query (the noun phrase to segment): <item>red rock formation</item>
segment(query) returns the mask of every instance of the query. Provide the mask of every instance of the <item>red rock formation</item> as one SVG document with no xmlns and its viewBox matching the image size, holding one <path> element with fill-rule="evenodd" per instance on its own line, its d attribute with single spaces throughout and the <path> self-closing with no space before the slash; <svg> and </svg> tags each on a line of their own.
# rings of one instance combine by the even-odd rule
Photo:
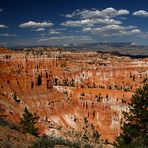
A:
<svg viewBox="0 0 148 148">
<path fill-rule="evenodd" d="M 30 111 L 39 115 L 40 119 L 37 125 L 40 129 L 40 133 L 62 135 L 63 133 L 62 129 L 73 128 L 77 131 L 81 131 L 84 123 L 82 121 L 85 116 L 92 125 L 101 133 L 103 139 L 113 140 L 120 132 L 120 124 L 123 122 L 122 111 L 128 111 L 127 103 L 129 102 L 132 95 L 138 87 L 140 87 L 143 80 L 147 77 L 148 67 L 148 59 L 131 59 L 127 57 L 119 57 L 108 55 L 99 54 L 94 52 L 74 53 L 63 51 L 52 51 L 39 55 L 29 52 L 30 53 L 22 52 L 14 52 L 4 49 L 0 50 L 0 117 L 17 124 L 18 123 L 23 112 L 24 107 L 27 107 Z M 9 57 L 5 56 L 9 54 Z"/>
</svg>

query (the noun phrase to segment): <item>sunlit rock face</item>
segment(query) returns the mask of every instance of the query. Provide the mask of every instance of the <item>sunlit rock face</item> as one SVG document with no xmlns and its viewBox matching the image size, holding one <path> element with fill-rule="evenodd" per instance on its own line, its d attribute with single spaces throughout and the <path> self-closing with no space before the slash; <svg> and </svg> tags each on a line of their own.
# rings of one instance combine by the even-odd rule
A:
<svg viewBox="0 0 148 148">
<path fill-rule="evenodd" d="M 136 89 L 146 80 L 148 73 L 148 59 L 132 59 L 128 57 L 119 57 L 108 54 L 102 54 L 94 52 L 73 52 L 55 49 L 50 49 L 45 52 L 42 52 L 12 51 L 2 48 L 0 50 L 0 117 L 13 123 L 18 124 L 24 109 L 26 107 L 33 113 L 37 113 L 40 118 L 37 125 L 41 134 L 53 134 L 57 136 L 62 135 L 63 137 L 66 130 L 83 131 L 84 119 L 85 117 L 91 125 L 92 124 L 95 128 L 100 133 L 102 138 L 113 141 L 117 135 L 121 132 L 120 125 L 124 122 L 122 111 L 127 111 L 129 110 L 127 105 Z"/>
</svg>

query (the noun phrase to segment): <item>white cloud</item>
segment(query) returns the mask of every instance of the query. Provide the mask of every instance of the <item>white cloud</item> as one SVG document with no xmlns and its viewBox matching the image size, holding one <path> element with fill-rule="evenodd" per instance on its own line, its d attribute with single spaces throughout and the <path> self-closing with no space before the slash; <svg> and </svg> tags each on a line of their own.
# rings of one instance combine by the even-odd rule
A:
<svg viewBox="0 0 148 148">
<path fill-rule="evenodd" d="M 126 27 L 128 26 L 111 25 L 107 25 L 107 26 L 95 28 L 85 28 L 81 31 L 86 32 L 90 32 L 94 34 L 98 34 L 102 36 L 116 36 L 114 35 L 118 36 L 133 35 L 138 35 L 143 33 L 135 26 L 130 26 Z"/>
<path fill-rule="evenodd" d="M 50 31 L 49 34 L 61 34 L 61 32 L 55 31 Z"/>
<path fill-rule="evenodd" d="M 0 29 L 7 28 L 8 28 L 8 26 L 0 24 Z"/>
<path fill-rule="evenodd" d="M 0 36 L 5 37 L 15 37 L 17 35 L 15 34 L 3 33 L 5 34 L 0 34 Z"/>
<path fill-rule="evenodd" d="M 51 29 L 50 31 L 49 29 L 49 34 L 60 34 L 62 33 L 53 29 Z"/>
<path fill-rule="evenodd" d="M 122 10 L 119 10 L 117 14 L 118 16 L 121 15 L 128 15 L 130 13 L 128 12 L 130 11 L 126 10 L 120 9 Z"/>
<path fill-rule="evenodd" d="M 54 25 L 53 23 L 49 22 L 40 22 L 28 21 L 28 22 L 20 24 L 19 26 L 22 28 L 37 28 L 50 27 Z"/>
<path fill-rule="evenodd" d="M 140 10 L 135 12 L 132 14 L 135 16 L 145 17 L 148 17 L 148 12 L 144 10 Z"/>
<path fill-rule="evenodd" d="M 130 13 L 129 11 L 125 9 L 121 9 L 117 10 L 111 7 L 101 10 L 94 9 L 86 10 L 88 9 L 78 10 L 75 11 L 71 14 L 64 15 L 68 18 L 73 18 L 70 20 L 68 20 L 60 24 L 63 26 L 70 27 L 80 27 L 83 29 L 81 30 L 75 30 L 75 32 L 91 33 L 97 35 L 97 33 L 100 37 L 103 36 L 128 36 L 133 35 L 136 37 L 144 37 L 146 38 L 148 36 L 147 33 L 143 32 L 136 26 L 125 26 L 123 25 L 123 21 L 127 19 L 127 18 L 124 17 L 124 15 L 128 15 Z M 141 10 L 134 12 L 133 15 L 142 16 L 148 16 L 148 12 L 147 12 L 143 10 Z"/>
<path fill-rule="evenodd" d="M 4 11 L 2 10 L 4 9 L 0 9 L 0 12 Z"/>
<path fill-rule="evenodd" d="M 45 31 L 45 28 L 38 28 L 32 31 L 37 31 L 37 32 L 41 31 Z"/>
<path fill-rule="evenodd" d="M 137 35 L 143 33 L 138 29 L 134 29 L 132 30 L 131 30 L 127 31 L 129 30 L 121 31 L 120 30 L 120 35 Z"/>
<path fill-rule="evenodd" d="M 82 20 L 78 21 L 80 20 L 76 21 L 70 21 L 70 20 L 63 23 L 61 25 L 65 26 L 78 27 L 85 25 L 89 25 L 93 23 L 93 21 L 88 19 L 84 19 L 86 20 Z"/>
<path fill-rule="evenodd" d="M 93 9 L 89 10 L 78 10 L 74 12 L 71 14 L 67 14 L 66 17 L 71 18 L 77 16 L 81 17 L 82 18 L 92 18 L 96 17 L 94 18 L 98 17 L 101 18 L 99 17 L 104 18 L 112 18 L 118 16 L 124 15 L 128 15 L 129 13 L 129 11 L 127 10 L 122 10 L 124 9 L 117 10 L 111 7 L 107 8 L 103 10 L 100 11 L 100 10 Z"/>
<path fill-rule="evenodd" d="M 66 14 L 65 16 L 68 18 L 72 18 L 73 16 L 73 14 Z"/>
<path fill-rule="evenodd" d="M 123 15 L 128 15 L 130 12 L 127 10 L 123 9 L 117 10 L 111 7 L 101 10 L 92 9 L 90 10 L 82 9 L 84 10 L 77 10 L 71 14 L 66 15 L 66 17 L 71 18 L 75 17 L 79 20 L 69 20 L 65 22 L 61 23 L 61 25 L 68 27 L 82 27 L 82 32 L 85 33 L 99 34 L 101 36 L 123 36 L 132 35 L 136 35 L 136 36 L 144 34 L 137 26 L 124 26 L 121 20 Z"/>
<path fill-rule="evenodd" d="M 127 20 L 127 18 L 125 17 L 119 17 L 119 19 L 123 20 Z"/>
<path fill-rule="evenodd" d="M 140 29 L 134 29 L 130 31 L 134 34 L 138 34 L 141 33 Z"/>
<path fill-rule="evenodd" d="M 81 31 L 87 32 L 98 33 L 107 33 L 108 31 L 108 34 L 111 30 L 112 32 L 115 31 L 113 32 L 117 31 L 124 30 L 124 27 L 117 25 L 107 25 L 107 26 L 95 28 L 85 28 Z"/>
<path fill-rule="evenodd" d="M 104 27 L 101 28 L 105 28 L 103 29 L 107 30 L 105 29 L 110 30 L 123 30 L 124 28 L 124 27 L 117 25 L 108 25 Z"/>
<path fill-rule="evenodd" d="M 124 28 L 128 30 L 139 28 L 136 26 L 125 26 Z"/>
<path fill-rule="evenodd" d="M 124 9 L 118 10 L 115 9 L 111 7 L 109 8 L 107 8 L 101 11 L 102 15 L 106 16 L 104 17 L 109 17 L 109 18 L 118 16 L 122 15 L 126 15 L 130 13 L 129 12 L 128 10 L 122 10 Z"/>
<path fill-rule="evenodd" d="M 65 22 L 61 23 L 61 25 L 68 27 L 81 27 L 86 28 L 90 27 L 99 26 L 99 28 L 102 24 L 102 26 L 107 25 L 120 25 L 122 24 L 121 19 L 120 20 L 115 19 L 115 17 L 120 16 L 122 17 L 122 15 L 128 15 L 129 13 L 129 11 L 124 9 L 117 10 L 111 7 L 101 10 L 92 9 L 90 10 L 82 9 L 84 10 L 77 10 L 71 14 L 67 14 L 66 16 L 67 18 L 71 18 L 75 17 L 79 20 L 68 20 Z M 121 17 L 117 18 L 119 19 L 119 18 Z"/>
<path fill-rule="evenodd" d="M 96 19 L 86 19 L 74 21 L 67 20 L 69 21 L 67 21 L 60 24 L 64 26 L 75 27 L 79 27 L 88 26 L 92 26 L 96 24 L 106 25 L 111 24 L 122 24 L 122 22 L 114 19 L 110 19 L 106 18 L 107 19 L 98 18 Z"/>
</svg>

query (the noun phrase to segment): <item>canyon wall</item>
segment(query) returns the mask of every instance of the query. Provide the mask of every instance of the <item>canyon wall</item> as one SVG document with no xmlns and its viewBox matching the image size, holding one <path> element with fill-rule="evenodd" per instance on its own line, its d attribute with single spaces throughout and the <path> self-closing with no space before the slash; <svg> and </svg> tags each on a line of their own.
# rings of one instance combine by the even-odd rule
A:
<svg viewBox="0 0 148 148">
<path fill-rule="evenodd" d="M 128 104 L 136 89 L 140 87 L 147 79 L 148 73 L 148 59 L 132 59 L 128 57 L 119 57 L 108 54 L 104 54 L 95 52 L 72 52 L 68 51 L 54 50 L 38 53 L 23 51 L 12 51 L 2 48 L 0 50 L 0 117 L 13 123 L 18 124 L 24 109 L 26 107 L 33 113 L 37 113 L 40 118 L 37 124 L 40 134 L 45 134 L 60 136 L 66 136 L 65 132 L 69 130 L 79 131 L 83 131 L 84 123 L 84 119 L 87 119 L 90 124 L 100 133 L 102 138 L 112 142 L 121 131 L 120 127 L 124 120 L 123 118 L 122 111 L 128 111 Z"/>
</svg>

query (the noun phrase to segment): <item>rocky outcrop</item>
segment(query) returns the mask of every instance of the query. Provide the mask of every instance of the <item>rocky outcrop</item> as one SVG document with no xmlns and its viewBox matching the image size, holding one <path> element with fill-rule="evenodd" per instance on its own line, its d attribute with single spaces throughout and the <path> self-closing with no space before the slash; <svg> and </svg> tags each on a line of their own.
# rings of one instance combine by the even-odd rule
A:
<svg viewBox="0 0 148 148">
<path fill-rule="evenodd" d="M 45 133 L 49 135 L 63 135 L 68 130 L 83 131 L 84 123 L 83 121 L 85 117 L 91 125 L 100 133 L 103 139 L 113 140 L 120 132 L 120 126 L 124 120 L 122 115 L 122 111 L 128 111 L 128 107 L 127 105 L 130 101 L 132 95 L 138 87 L 140 87 L 144 79 L 147 78 L 148 64 L 148 59 L 131 59 L 127 57 L 121 57 L 93 52 L 78 53 L 66 51 L 52 51 L 39 54 L 30 51 L 28 52 L 24 51 L 14 52 L 2 48 L 0 51 L 0 117 L 17 124 L 19 121 L 25 107 L 26 107 L 33 113 L 37 113 L 40 118 L 37 125 L 39 128 L 41 134 Z M 9 54 L 9 57 L 5 56 Z"/>
</svg>

